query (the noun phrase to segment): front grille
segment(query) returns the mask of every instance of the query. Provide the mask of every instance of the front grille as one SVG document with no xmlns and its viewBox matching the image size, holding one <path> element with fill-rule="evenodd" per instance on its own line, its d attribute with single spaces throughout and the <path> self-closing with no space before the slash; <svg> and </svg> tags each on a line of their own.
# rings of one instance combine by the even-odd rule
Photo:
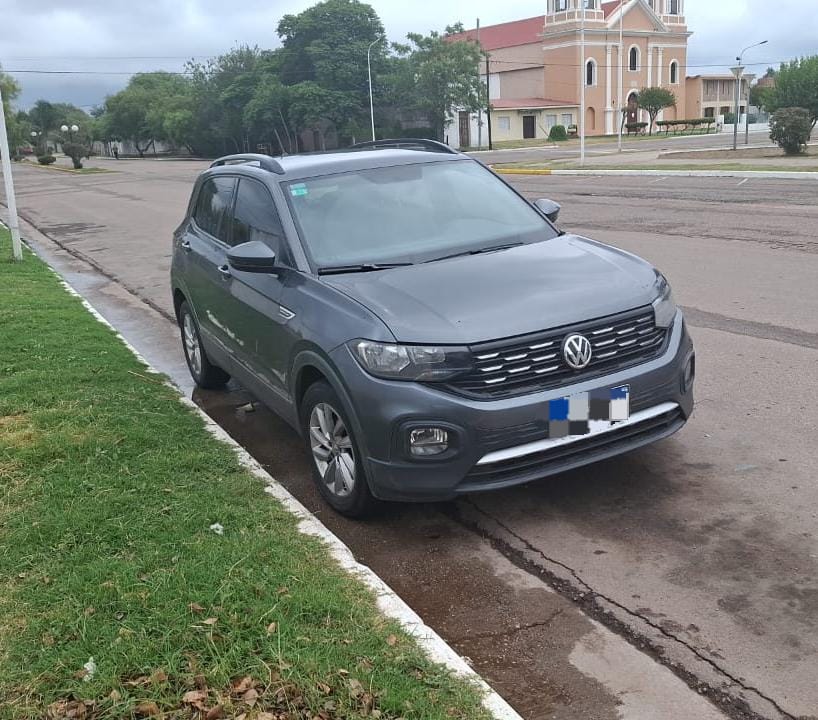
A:
<svg viewBox="0 0 818 720">
<path fill-rule="evenodd" d="M 639 309 L 584 323 L 508 340 L 472 346 L 475 370 L 448 383 L 449 390 L 462 395 L 478 398 L 496 398 L 522 394 L 573 383 L 606 374 L 650 360 L 663 352 L 667 335 L 667 329 L 655 327 L 653 309 L 648 306 Z M 567 365 L 562 354 L 563 339 L 573 333 L 584 334 L 591 342 L 593 350 L 591 362 L 583 370 L 574 370 Z"/>
<path fill-rule="evenodd" d="M 458 489 L 463 492 L 496 483 L 525 482 L 549 475 L 635 448 L 666 436 L 679 429 L 685 423 L 681 409 L 678 405 L 666 412 L 604 432 L 590 435 L 540 451 L 505 460 L 474 466 L 464 478 Z"/>
</svg>

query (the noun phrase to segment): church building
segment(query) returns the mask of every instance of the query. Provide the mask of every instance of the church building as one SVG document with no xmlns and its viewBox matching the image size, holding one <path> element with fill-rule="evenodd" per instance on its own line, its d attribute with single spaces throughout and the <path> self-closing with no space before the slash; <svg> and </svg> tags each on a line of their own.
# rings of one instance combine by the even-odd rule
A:
<svg viewBox="0 0 818 720">
<path fill-rule="evenodd" d="M 688 33 L 684 16 L 684 0 L 616 0 L 604 3 L 599 0 L 547 0 L 547 13 L 542 16 L 473 29 L 449 37 L 453 40 L 475 40 L 489 54 L 488 81 L 491 108 L 492 141 L 546 138 L 554 124 L 564 125 L 573 135 L 579 125 L 581 83 L 585 84 L 585 136 L 617 134 L 620 107 L 619 64 L 623 65 L 621 107 L 633 106 L 633 96 L 643 87 L 661 86 L 670 89 L 676 97 L 676 107 L 665 109 L 658 119 L 682 119 L 686 108 L 685 85 Z M 488 146 L 488 119 L 485 113 L 455 112 L 455 122 L 447 129 L 447 141 L 455 147 Z M 582 64 L 581 37 L 584 29 L 585 60 Z M 620 49 L 620 20 L 622 24 L 622 45 Z M 485 83 L 485 66 L 481 69 Z"/>
</svg>

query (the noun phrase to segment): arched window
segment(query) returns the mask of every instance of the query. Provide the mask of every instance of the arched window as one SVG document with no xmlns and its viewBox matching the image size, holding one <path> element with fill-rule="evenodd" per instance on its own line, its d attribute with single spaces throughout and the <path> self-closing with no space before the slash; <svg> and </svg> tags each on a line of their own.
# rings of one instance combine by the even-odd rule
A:
<svg viewBox="0 0 818 720">
<path fill-rule="evenodd" d="M 629 53 L 629 60 L 628 69 L 631 71 L 637 71 L 639 68 L 639 50 L 637 46 L 631 46 Z"/>
<path fill-rule="evenodd" d="M 590 59 L 586 61 L 585 76 L 585 82 L 586 86 L 593 86 L 597 84 L 597 64 L 594 59 Z"/>
<path fill-rule="evenodd" d="M 672 60 L 669 66 L 669 80 L 671 84 L 679 84 L 678 71 L 678 61 Z"/>
</svg>

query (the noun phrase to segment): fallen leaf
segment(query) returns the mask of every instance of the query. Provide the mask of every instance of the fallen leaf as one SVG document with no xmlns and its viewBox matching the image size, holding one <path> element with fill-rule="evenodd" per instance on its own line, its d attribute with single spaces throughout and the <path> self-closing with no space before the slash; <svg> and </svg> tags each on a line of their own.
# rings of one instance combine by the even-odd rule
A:
<svg viewBox="0 0 818 720">
<path fill-rule="evenodd" d="M 89 616 L 93 615 L 96 611 L 94 607 L 86 607 L 84 611 L 84 616 Z"/>
<path fill-rule="evenodd" d="M 239 696 L 254 686 L 254 679 L 250 676 L 244 676 L 240 678 L 232 680 L 230 684 L 232 693 Z"/>
<path fill-rule="evenodd" d="M 148 676 L 143 675 L 133 679 L 129 680 L 124 683 L 125 685 L 133 687 L 137 687 L 145 685 L 149 683 L 150 679 Z"/>
<path fill-rule="evenodd" d="M 396 635 L 392 634 L 390 634 L 386 639 L 386 643 L 390 646 L 395 646 L 397 643 L 398 639 Z"/>
<path fill-rule="evenodd" d="M 276 632 L 277 628 L 277 623 L 275 622 L 271 622 L 267 627 L 267 635 L 270 635 Z"/>
<path fill-rule="evenodd" d="M 164 670 L 160 668 L 155 671 L 150 677 L 150 682 L 156 684 L 163 683 L 167 681 L 168 677 Z"/>
<path fill-rule="evenodd" d="M 139 717 L 156 717 L 161 715 L 161 711 L 156 703 L 152 701 L 142 701 L 136 705 L 134 712 Z"/>
<path fill-rule="evenodd" d="M 360 681 L 354 678 L 350 678 L 348 681 L 349 690 L 351 695 L 356 698 L 361 696 L 364 692 L 364 688 Z"/>
<path fill-rule="evenodd" d="M 251 687 L 242 696 L 242 701 L 249 705 L 250 707 L 254 706 L 258 698 L 258 693 L 255 689 Z"/>
<path fill-rule="evenodd" d="M 206 699 L 207 695 L 206 691 L 202 690 L 192 690 L 185 693 L 182 698 L 182 703 L 192 704 L 199 703 Z"/>
<path fill-rule="evenodd" d="M 111 691 L 112 692 L 108 695 L 108 699 L 115 703 L 119 701 L 121 698 L 121 694 L 115 689 Z"/>
<path fill-rule="evenodd" d="M 332 690 L 330 686 L 325 683 L 318 681 L 317 686 L 322 693 L 326 694 L 330 694 Z"/>
<path fill-rule="evenodd" d="M 212 626 L 216 624 L 218 620 L 216 617 L 211 617 L 202 621 L 203 624 L 206 625 Z"/>
<path fill-rule="evenodd" d="M 276 720 L 276 717 L 271 713 L 265 712 L 261 712 L 255 716 L 256 720 Z"/>
<path fill-rule="evenodd" d="M 89 675 L 88 671 L 84 668 L 74 673 L 73 677 L 76 679 L 84 679 Z"/>
<path fill-rule="evenodd" d="M 218 720 L 224 717 L 224 711 L 222 705 L 216 705 L 208 711 L 205 716 L 205 720 Z"/>
<path fill-rule="evenodd" d="M 192 602 L 188 604 L 188 609 L 192 612 L 197 613 L 204 612 L 205 608 L 196 602 Z"/>
<path fill-rule="evenodd" d="M 280 595 L 289 594 L 289 588 L 285 586 L 282 586 L 278 588 L 276 592 Z"/>
<path fill-rule="evenodd" d="M 194 685 L 201 690 L 207 690 L 207 685 L 205 676 L 201 674 L 196 674 L 194 678 Z"/>
</svg>

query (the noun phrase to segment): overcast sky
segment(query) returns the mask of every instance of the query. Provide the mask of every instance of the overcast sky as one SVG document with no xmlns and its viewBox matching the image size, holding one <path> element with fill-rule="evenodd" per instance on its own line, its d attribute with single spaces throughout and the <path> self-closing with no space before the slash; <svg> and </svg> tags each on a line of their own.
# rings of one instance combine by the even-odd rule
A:
<svg viewBox="0 0 818 720">
<path fill-rule="evenodd" d="M 101 74 L 75 75 L 41 75 L 14 73 L 24 88 L 18 106 L 25 108 L 41 97 L 53 101 L 65 101 L 89 108 L 127 84 L 128 73 L 147 70 L 180 70 L 186 58 L 217 55 L 240 43 L 269 48 L 279 45 L 275 29 L 282 14 L 296 13 L 315 3 L 308 0 L 73 0 L 0 0 L 0 63 L 6 71 L 33 70 L 83 70 Z M 755 41 L 767 39 L 768 44 L 746 54 L 745 64 L 756 63 L 760 75 L 767 66 L 801 55 L 818 53 L 818 14 L 815 0 L 684 0 L 688 28 L 694 32 L 689 42 L 688 74 L 719 72 L 732 65 L 739 50 Z M 402 40 L 408 31 L 440 30 L 457 20 L 472 28 L 477 17 L 486 25 L 543 14 L 546 0 L 375 0 L 371 3 L 380 17 L 391 40 Z"/>
</svg>

